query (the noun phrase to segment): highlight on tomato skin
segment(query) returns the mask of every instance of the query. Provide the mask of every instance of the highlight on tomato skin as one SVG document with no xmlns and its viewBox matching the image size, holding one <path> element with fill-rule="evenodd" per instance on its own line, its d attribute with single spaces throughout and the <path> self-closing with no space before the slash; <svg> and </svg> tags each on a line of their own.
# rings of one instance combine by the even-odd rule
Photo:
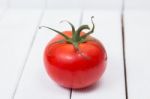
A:
<svg viewBox="0 0 150 99">
<path fill-rule="evenodd" d="M 107 62 L 107 54 L 105 49 L 101 42 L 97 39 L 89 35 L 94 32 L 95 26 L 93 21 L 93 17 L 91 17 L 92 26 L 91 30 L 88 25 L 81 25 L 77 30 L 72 24 L 71 22 L 65 21 L 66 22 L 71 26 L 72 30 L 73 31 L 67 31 L 61 32 L 57 30 L 50 28 L 46 26 L 41 26 L 49 29 L 58 33 L 52 40 L 51 39 L 45 48 L 43 58 L 46 71 L 50 78 L 52 79 L 58 84 L 64 87 L 69 88 L 78 89 L 87 87 L 97 82 L 102 76 L 105 70 Z M 89 30 L 87 33 L 83 32 L 84 28 Z"/>
</svg>

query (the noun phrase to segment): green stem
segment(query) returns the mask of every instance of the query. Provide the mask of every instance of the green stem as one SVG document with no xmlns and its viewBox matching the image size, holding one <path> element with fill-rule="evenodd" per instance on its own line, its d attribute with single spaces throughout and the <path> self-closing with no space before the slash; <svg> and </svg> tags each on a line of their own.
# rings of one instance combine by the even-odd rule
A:
<svg viewBox="0 0 150 99">
<path fill-rule="evenodd" d="M 82 38 L 86 38 L 86 37 L 94 32 L 95 26 L 93 21 L 94 15 L 93 17 L 92 15 L 91 20 L 93 26 L 91 30 L 92 31 L 90 31 L 82 36 L 80 37 Z"/>
<path fill-rule="evenodd" d="M 80 26 L 76 32 L 75 37 L 74 35 L 74 39 L 76 42 L 80 41 L 80 34 L 82 31 L 82 30 L 86 29 L 90 29 L 88 25 L 84 25 Z"/>
<path fill-rule="evenodd" d="M 66 20 L 63 20 L 59 23 L 66 22 L 71 26 L 72 30 L 72 35 L 74 38 L 75 33 L 75 29 L 74 25 L 70 22 Z"/>
<path fill-rule="evenodd" d="M 51 43 L 51 45 L 59 43 L 62 43 L 66 41 L 65 39 L 62 39 Z"/>
<path fill-rule="evenodd" d="M 69 38 L 70 40 L 70 38 L 61 32 L 51 28 L 46 26 L 40 26 L 39 29 L 43 28 L 41 27 L 47 28 L 59 34 L 64 37 L 64 38 L 68 40 Z"/>
<path fill-rule="evenodd" d="M 65 34 L 64 33 L 49 27 L 45 26 L 38 27 L 40 28 L 44 27 L 49 29 L 59 34 L 64 37 L 64 40 L 61 40 L 57 42 L 57 41 L 53 43 L 60 43 L 66 41 L 68 43 L 74 44 L 73 45 L 76 50 L 79 50 L 79 43 L 83 43 L 89 41 L 90 40 L 94 40 L 92 39 L 87 38 L 88 36 L 94 32 L 95 26 L 93 20 L 94 17 L 92 15 L 91 20 L 92 24 L 92 28 L 91 31 L 88 25 L 84 25 L 80 26 L 76 31 L 75 28 L 72 23 L 69 23 L 71 22 L 64 20 L 60 22 L 66 22 L 71 26 L 72 30 L 72 38 L 69 37 Z M 86 33 L 81 36 L 82 35 L 80 35 L 83 30 L 84 30 L 87 29 L 90 31 Z"/>
</svg>

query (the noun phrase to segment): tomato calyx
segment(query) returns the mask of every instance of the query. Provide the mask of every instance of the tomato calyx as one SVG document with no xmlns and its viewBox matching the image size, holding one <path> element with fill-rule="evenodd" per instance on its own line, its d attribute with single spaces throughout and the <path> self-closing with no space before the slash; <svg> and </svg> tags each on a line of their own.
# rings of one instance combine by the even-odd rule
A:
<svg viewBox="0 0 150 99">
<path fill-rule="evenodd" d="M 64 39 L 60 40 L 57 41 L 52 44 L 58 43 L 62 43 L 65 42 L 73 44 L 74 48 L 78 50 L 79 50 L 79 46 L 78 48 L 79 43 L 83 43 L 89 41 L 90 40 L 94 40 L 92 39 L 87 38 L 88 36 L 94 32 L 95 26 L 93 20 L 94 16 L 92 16 L 91 19 L 92 24 L 92 28 L 91 31 L 88 25 L 81 25 L 76 31 L 74 25 L 70 22 L 66 20 L 61 21 L 60 23 L 65 22 L 66 22 L 71 26 L 72 30 L 72 38 L 69 37 L 62 32 L 59 31 L 49 27 L 45 26 L 40 26 L 39 29 L 41 29 L 43 27 L 51 30 L 55 32 L 64 37 Z M 84 29 L 89 30 L 88 32 L 82 35 L 79 34 L 84 30 L 86 30 Z"/>
</svg>

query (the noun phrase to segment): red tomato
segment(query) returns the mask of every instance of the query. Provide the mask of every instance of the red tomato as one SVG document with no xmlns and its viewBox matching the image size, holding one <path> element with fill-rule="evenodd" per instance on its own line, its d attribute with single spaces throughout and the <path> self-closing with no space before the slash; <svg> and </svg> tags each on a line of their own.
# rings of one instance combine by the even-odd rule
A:
<svg viewBox="0 0 150 99">
<path fill-rule="evenodd" d="M 102 44 L 96 39 L 94 37 L 88 36 L 85 38 L 89 38 L 93 40 L 88 40 L 84 42 L 78 44 L 79 51 L 75 49 L 74 45 L 65 41 L 60 43 L 53 43 L 63 39 L 65 38 L 61 35 L 57 35 L 56 37 L 49 42 L 45 49 L 44 54 L 44 61 L 46 70 L 49 76 L 58 84 L 68 88 L 75 88 L 73 89 L 79 88 L 83 88 L 91 85 L 95 83 L 102 75 L 105 69 L 106 65 L 107 57 L 106 52 Z M 71 38 L 74 36 L 73 35 L 72 31 L 66 31 L 61 33 L 65 34 L 67 37 Z M 80 35 L 80 37 L 87 33 L 81 32 Z"/>
</svg>

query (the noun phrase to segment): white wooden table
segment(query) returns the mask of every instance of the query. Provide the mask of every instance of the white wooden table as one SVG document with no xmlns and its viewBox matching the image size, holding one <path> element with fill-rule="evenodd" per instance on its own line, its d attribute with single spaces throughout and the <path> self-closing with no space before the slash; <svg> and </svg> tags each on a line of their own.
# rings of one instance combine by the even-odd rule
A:
<svg viewBox="0 0 150 99">
<path fill-rule="evenodd" d="M 150 99 L 150 44 L 150 10 L 129 10 L 125 8 L 125 11 L 117 10 L 91 10 L 87 9 L 83 10 L 78 9 L 66 10 L 56 10 L 34 9 L 7 9 L 3 8 L 5 9 L 0 9 L 0 73 L 0 99 Z M 108 62 L 106 70 L 102 78 L 98 83 L 91 87 L 85 89 L 77 90 L 72 90 L 63 88 L 59 86 L 50 79 L 46 73 L 43 64 L 43 52 L 44 48 L 49 40 L 53 38 L 56 34 L 53 32 L 46 29 L 38 29 L 39 26 L 44 25 L 62 30 L 71 28 L 67 25 L 63 24 L 59 24 L 59 21 L 66 19 L 72 22 L 76 27 L 82 24 L 90 24 L 90 16 L 95 16 L 94 22 L 96 26 L 94 36 L 100 40 L 105 45 L 108 56 Z"/>
</svg>

